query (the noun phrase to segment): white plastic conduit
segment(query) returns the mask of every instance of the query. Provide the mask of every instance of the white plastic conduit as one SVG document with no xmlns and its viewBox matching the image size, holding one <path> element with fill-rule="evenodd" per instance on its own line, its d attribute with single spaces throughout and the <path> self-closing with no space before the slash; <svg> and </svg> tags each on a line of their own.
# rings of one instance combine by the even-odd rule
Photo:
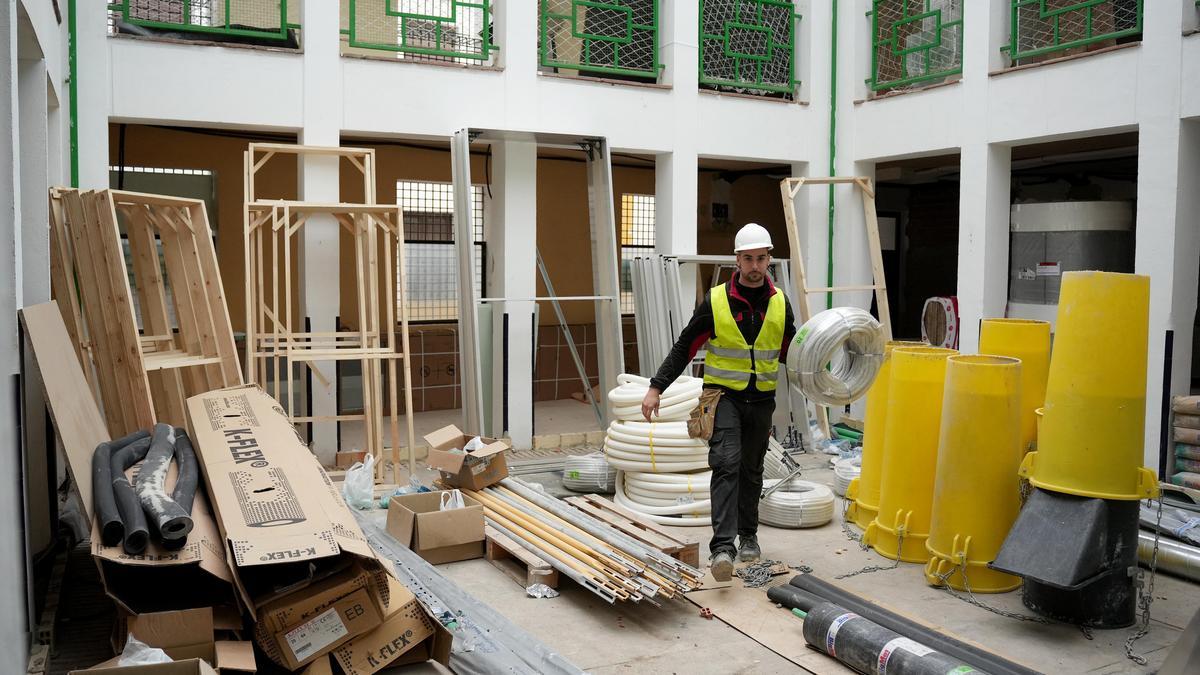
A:
<svg viewBox="0 0 1200 675">
<path fill-rule="evenodd" d="M 882 326 L 870 313 L 855 307 L 840 307 L 823 311 L 814 316 L 800 328 L 788 354 L 787 369 L 799 376 L 799 387 L 807 398 L 828 406 L 847 405 L 862 397 L 873 382 L 881 365 L 886 338 Z"/>
<path fill-rule="evenodd" d="M 618 473 L 615 494 L 616 503 L 639 512 L 658 524 L 678 526 L 707 526 L 711 524 L 711 501 L 709 491 L 711 471 L 689 474 L 625 472 Z"/>
<path fill-rule="evenodd" d="M 786 485 L 771 494 L 759 503 L 759 517 L 761 522 L 771 526 L 783 528 L 804 528 L 821 526 L 831 521 L 834 514 L 834 494 L 828 486 L 803 480 L 793 479 Z M 769 479 L 764 481 L 764 489 L 769 488 L 778 483 L 779 479 Z"/>
</svg>

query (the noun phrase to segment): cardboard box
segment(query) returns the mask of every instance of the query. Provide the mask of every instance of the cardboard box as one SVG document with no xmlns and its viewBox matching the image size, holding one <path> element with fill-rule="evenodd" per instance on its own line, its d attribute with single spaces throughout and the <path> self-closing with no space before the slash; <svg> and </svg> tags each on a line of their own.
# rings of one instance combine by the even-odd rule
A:
<svg viewBox="0 0 1200 675">
<path fill-rule="evenodd" d="M 71 671 L 69 675 L 87 675 L 102 671 L 107 675 L 218 675 L 216 671 L 201 659 L 191 659 L 183 661 L 176 661 L 168 663 L 121 667 L 114 665 L 109 666 L 102 664 L 92 669 Z"/>
<path fill-rule="evenodd" d="M 212 391 L 189 398 L 187 404 L 197 453 L 233 574 L 234 584 L 252 617 L 257 618 L 259 608 L 275 600 L 301 591 L 356 564 L 373 573 L 384 569 L 342 499 L 338 489 L 303 442 L 275 400 L 254 385 Z M 386 584 L 378 584 L 371 589 L 386 593 Z M 377 606 L 387 599 L 375 598 Z"/>
<path fill-rule="evenodd" d="M 452 636 L 438 621 L 431 617 L 409 589 L 393 579 L 389 579 L 390 586 L 389 601 L 384 622 L 371 632 L 350 641 L 333 651 L 333 658 L 347 675 L 370 675 L 384 669 L 411 663 L 419 663 L 433 660 L 448 665 Z"/>
<path fill-rule="evenodd" d="M 485 446 L 471 453 L 461 452 L 462 448 L 475 436 L 467 436 L 454 425 L 450 425 L 423 437 L 430 447 L 427 463 L 430 467 L 439 470 L 444 481 L 450 486 L 478 490 L 498 482 L 509 475 L 504 454 L 509 448 L 507 443 L 492 438 L 482 437 Z"/>
<path fill-rule="evenodd" d="M 340 644 L 379 625 L 389 590 L 388 576 L 380 570 L 353 563 L 349 568 L 307 587 L 302 593 L 286 595 L 261 607 L 255 630 L 255 641 L 271 660 L 294 669 L 330 651 Z"/>
<path fill-rule="evenodd" d="M 485 544 L 483 506 L 469 496 L 463 495 L 465 508 L 444 511 L 440 511 L 440 499 L 445 490 L 392 497 L 389 503 L 386 527 L 388 533 L 398 541 L 431 563 L 436 564 L 483 557 Z"/>
<path fill-rule="evenodd" d="M 215 634 L 229 626 L 227 614 L 223 609 L 198 608 L 188 610 L 148 613 L 120 618 L 115 633 L 120 633 L 119 644 L 122 650 L 128 634 L 152 647 L 161 649 L 174 660 L 200 659 L 216 668 L 217 672 L 226 675 L 256 672 L 257 666 L 252 645 L 249 641 L 233 640 L 215 640 Z M 94 669 L 116 668 L 120 657 L 115 657 L 92 668 Z"/>
</svg>

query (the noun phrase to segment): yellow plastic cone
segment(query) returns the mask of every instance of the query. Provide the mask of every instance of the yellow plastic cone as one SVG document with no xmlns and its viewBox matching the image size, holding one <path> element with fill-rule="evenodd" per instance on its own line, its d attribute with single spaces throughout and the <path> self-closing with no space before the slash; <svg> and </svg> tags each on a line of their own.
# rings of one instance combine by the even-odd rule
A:
<svg viewBox="0 0 1200 675">
<path fill-rule="evenodd" d="M 861 471 L 859 477 L 852 480 L 846 489 L 846 497 L 851 503 L 846 514 L 847 521 L 853 521 L 864 530 L 876 517 L 878 510 L 880 483 L 882 475 L 883 446 L 888 407 L 888 389 L 890 382 L 891 351 L 896 348 L 927 347 L 927 343 L 904 341 L 889 341 L 885 346 L 883 362 L 867 394 L 864 424 Z"/>
<path fill-rule="evenodd" d="M 1053 357 L 1050 366 L 1043 420 L 1037 451 L 1026 455 L 1019 471 L 1037 488 L 1088 497 L 1122 500 L 1137 500 L 1158 495 L 1156 474 L 1142 466 L 1143 460 L 1148 328 L 1149 276 L 1100 272 L 1071 272 L 1063 274 Z"/>
<path fill-rule="evenodd" d="M 1020 391 L 1021 430 L 1020 445 L 1023 453 L 1031 451 L 1036 441 L 1037 427 L 1035 410 L 1044 405 L 1051 350 L 1050 324 L 1042 320 L 999 319 L 984 319 L 981 324 L 979 343 L 979 354 L 1013 357 L 1022 360 Z"/>
<path fill-rule="evenodd" d="M 986 565 L 994 560 L 1019 512 L 1018 469 L 1022 457 L 1021 442 L 1023 407 L 1020 391 L 1023 366 L 1019 359 L 996 355 L 953 356 L 947 360 L 930 534 L 925 546 L 931 555 L 924 575 L 932 586 L 946 584 L 955 589 L 976 592 L 1007 592 L 1020 586 L 1020 578 L 990 569 Z"/>
<path fill-rule="evenodd" d="M 864 540 L 883 556 L 908 562 L 925 563 L 930 557 L 925 545 L 930 525 L 946 362 L 948 357 L 959 353 L 952 349 L 927 347 L 893 349 L 888 400 L 889 408 L 885 428 L 883 466 L 878 515 L 864 533 Z"/>
</svg>

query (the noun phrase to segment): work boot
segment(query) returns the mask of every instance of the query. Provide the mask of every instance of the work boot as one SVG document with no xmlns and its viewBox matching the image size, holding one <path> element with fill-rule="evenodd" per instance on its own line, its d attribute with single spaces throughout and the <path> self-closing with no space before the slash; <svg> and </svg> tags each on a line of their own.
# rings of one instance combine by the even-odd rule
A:
<svg viewBox="0 0 1200 675">
<path fill-rule="evenodd" d="M 733 556 L 730 551 L 720 550 L 710 558 L 710 569 L 715 580 L 723 582 L 731 580 L 734 565 Z"/>
<path fill-rule="evenodd" d="M 759 560 L 761 556 L 761 549 L 757 541 L 756 535 L 739 536 L 739 542 L 738 559 L 743 562 L 753 562 Z"/>
</svg>

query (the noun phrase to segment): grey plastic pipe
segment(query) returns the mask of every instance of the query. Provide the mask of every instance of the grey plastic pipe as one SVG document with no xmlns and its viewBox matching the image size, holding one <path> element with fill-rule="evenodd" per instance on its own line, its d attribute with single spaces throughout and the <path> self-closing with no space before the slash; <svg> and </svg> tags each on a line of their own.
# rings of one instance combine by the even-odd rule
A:
<svg viewBox="0 0 1200 675">
<path fill-rule="evenodd" d="M 1194 581 L 1200 582 L 1200 549 L 1162 536 L 1159 539 L 1159 547 L 1157 561 L 1157 569 L 1168 573 Z M 1155 534 L 1144 531 L 1138 531 L 1138 557 L 1139 563 L 1148 568 L 1153 554 Z"/>
</svg>

